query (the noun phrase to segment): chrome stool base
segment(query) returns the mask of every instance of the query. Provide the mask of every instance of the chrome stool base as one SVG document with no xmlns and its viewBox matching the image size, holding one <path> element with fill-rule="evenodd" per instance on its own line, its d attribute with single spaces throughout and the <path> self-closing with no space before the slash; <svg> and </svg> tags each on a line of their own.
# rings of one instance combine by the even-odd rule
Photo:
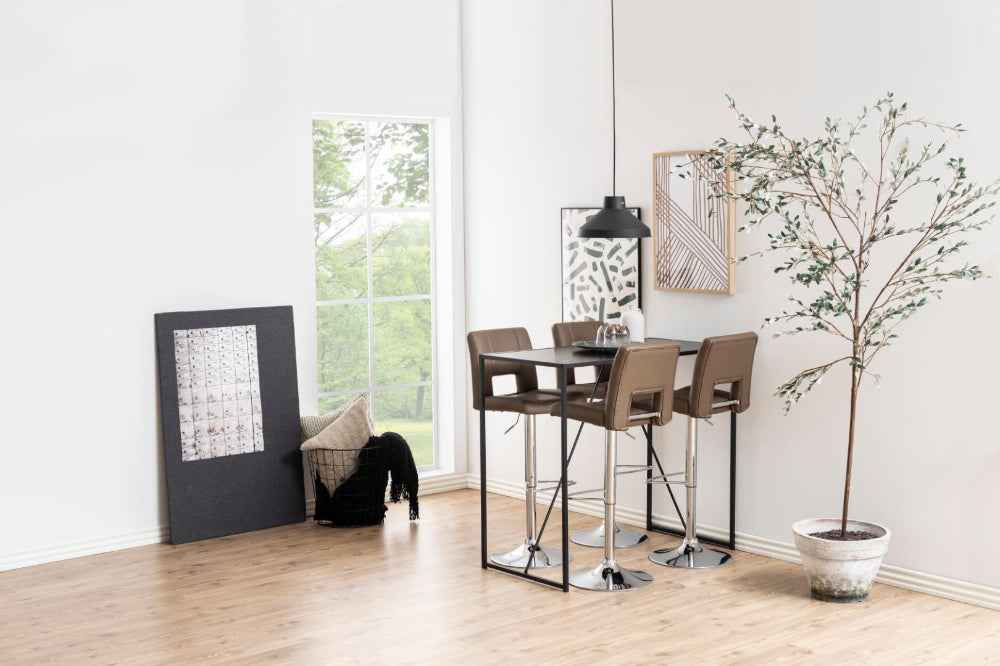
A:
<svg viewBox="0 0 1000 666">
<path fill-rule="evenodd" d="M 681 545 L 672 549 L 662 549 L 654 551 L 649 557 L 651 561 L 658 564 L 677 568 L 704 569 L 719 567 L 731 561 L 731 555 L 721 551 L 705 548 L 696 542 L 690 544 L 686 539 Z"/>
<path fill-rule="evenodd" d="M 570 535 L 570 540 L 579 545 L 590 547 L 604 548 L 605 543 L 605 526 L 603 522 L 600 526 L 591 530 L 577 532 Z M 647 534 L 631 530 L 624 530 L 615 523 L 615 548 L 630 548 L 644 543 L 648 538 Z"/>
<path fill-rule="evenodd" d="M 595 591 L 623 591 L 642 588 L 651 584 L 653 577 L 645 572 L 641 571 L 622 568 L 616 563 L 610 566 L 603 562 L 594 569 L 570 572 L 569 583 L 578 588 Z"/>
<path fill-rule="evenodd" d="M 491 555 L 490 560 L 496 564 L 507 567 L 536 569 L 560 566 L 562 562 L 562 551 L 532 544 L 526 541 L 515 549 Z M 572 555 L 567 559 L 572 560 Z"/>
</svg>

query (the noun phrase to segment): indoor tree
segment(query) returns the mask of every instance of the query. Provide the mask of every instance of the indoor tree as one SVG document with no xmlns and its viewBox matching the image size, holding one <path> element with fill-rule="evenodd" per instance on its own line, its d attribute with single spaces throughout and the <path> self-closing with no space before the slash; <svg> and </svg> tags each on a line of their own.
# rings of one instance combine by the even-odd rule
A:
<svg viewBox="0 0 1000 666">
<path fill-rule="evenodd" d="M 846 538 L 859 391 L 866 376 L 878 382 L 870 367 L 879 354 L 896 339 L 899 325 L 940 294 L 946 282 L 984 278 L 981 267 L 954 262 L 969 234 L 988 224 L 1000 180 L 981 186 L 969 181 L 963 159 L 944 155 L 950 141 L 962 127 L 908 118 L 906 103 L 899 104 L 890 92 L 851 121 L 826 119 L 823 132 L 817 139 L 793 138 L 779 124 L 775 115 L 766 123 L 755 122 L 738 109 L 732 98 L 727 96 L 748 139 L 743 141 L 720 139 L 707 157 L 715 170 L 732 169 L 738 182 L 735 191 L 715 193 L 745 203 L 746 221 L 741 232 L 766 223 L 770 229 L 767 248 L 748 256 L 777 252 L 784 256 L 774 272 L 786 274 L 797 289 L 789 298 L 792 306 L 764 323 L 783 325 L 782 336 L 815 331 L 842 339 L 844 351 L 835 358 L 803 370 L 780 386 L 775 395 L 784 400 L 786 412 L 838 364 L 848 364 L 851 372 L 846 473 L 840 534 L 826 535 L 830 538 Z M 944 137 L 913 147 L 907 135 L 940 131 Z"/>
</svg>

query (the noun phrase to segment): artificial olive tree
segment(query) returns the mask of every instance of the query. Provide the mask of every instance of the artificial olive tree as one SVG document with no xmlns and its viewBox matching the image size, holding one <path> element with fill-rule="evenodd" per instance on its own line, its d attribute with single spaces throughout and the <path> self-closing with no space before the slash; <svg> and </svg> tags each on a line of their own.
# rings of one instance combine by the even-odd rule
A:
<svg viewBox="0 0 1000 666">
<path fill-rule="evenodd" d="M 746 222 L 741 232 L 760 226 L 769 230 L 767 247 L 749 257 L 775 252 L 783 255 L 774 272 L 786 274 L 797 289 L 789 298 L 791 307 L 764 322 L 784 326 L 778 336 L 814 332 L 843 339 L 844 353 L 797 374 L 778 388 L 776 395 L 784 400 L 786 412 L 839 363 L 849 364 L 851 372 L 847 460 L 840 539 L 846 537 L 859 391 L 866 375 L 877 381 L 879 376 L 871 372 L 872 361 L 897 337 L 897 327 L 926 305 L 930 296 L 940 297 L 944 283 L 985 277 L 979 266 L 955 263 L 968 234 L 987 225 L 1000 180 L 983 187 L 969 182 L 963 158 L 945 156 L 950 141 L 962 127 L 907 118 L 907 104 L 898 104 L 890 92 L 850 122 L 826 118 L 822 135 L 814 139 L 791 137 L 772 115 L 769 123 L 756 123 L 739 110 L 731 97 L 727 98 L 748 138 L 742 142 L 720 139 L 708 157 L 715 170 L 732 169 L 738 182 L 735 191 L 717 193 L 745 203 Z M 944 138 L 912 148 L 906 134 L 940 131 Z"/>
</svg>

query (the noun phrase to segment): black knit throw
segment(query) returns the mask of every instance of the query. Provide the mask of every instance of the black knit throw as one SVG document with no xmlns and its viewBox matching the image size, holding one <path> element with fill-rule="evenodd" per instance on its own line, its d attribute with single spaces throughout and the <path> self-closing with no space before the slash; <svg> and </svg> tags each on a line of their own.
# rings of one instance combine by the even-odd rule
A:
<svg viewBox="0 0 1000 666">
<path fill-rule="evenodd" d="M 316 495 L 315 520 L 327 522 L 335 526 L 374 525 L 382 523 L 387 509 L 384 503 L 385 491 L 391 473 L 390 500 L 395 503 L 402 499 L 409 500 L 409 520 L 419 519 L 418 489 L 419 481 L 411 450 L 403 437 L 396 433 L 388 432 L 380 436 L 373 436 L 359 452 L 357 471 L 336 488 L 332 495 L 321 481 L 317 472 L 315 480 Z"/>
</svg>

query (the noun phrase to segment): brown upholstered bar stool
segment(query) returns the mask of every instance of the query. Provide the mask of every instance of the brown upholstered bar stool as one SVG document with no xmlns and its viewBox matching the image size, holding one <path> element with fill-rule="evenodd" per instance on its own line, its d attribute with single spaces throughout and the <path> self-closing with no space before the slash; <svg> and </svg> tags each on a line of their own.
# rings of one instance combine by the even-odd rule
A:
<svg viewBox="0 0 1000 666">
<path fill-rule="evenodd" d="M 482 353 L 524 350 L 533 348 L 525 328 L 505 328 L 470 332 L 467 339 L 472 363 L 473 405 L 476 410 L 481 410 L 517 413 L 525 416 L 524 442 L 525 448 L 526 532 L 525 541 L 515 548 L 491 555 L 492 561 L 503 566 L 541 568 L 560 565 L 563 551 L 541 547 L 537 542 L 537 475 L 535 427 L 537 414 L 548 414 L 552 405 L 560 403 L 560 393 L 556 391 L 539 389 L 536 367 L 531 365 L 491 360 L 485 360 L 485 405 L 481 405 L 477 388 L 479 384 L 479 357 Z M 516 393 L 504 395 L 493 395 L 492 378 L 512 374 L 516 382 Z M 568 396 L 575 400 L 583 399 L 581 394 L 573 393 Z"/>
<path fill-rule="evenodd" d="M 716 414 L 730 411 L 741 413 L 749 409 L 752 369 L 758 336 L 752 332 L 706 338 L 701 345 L 697 356 L 691 385 L 674 392 L 673 411 L 688 416 L 686 463 L 683 482 L 686 488 L 686 506 L 685 537 L 679 547 L 654 551 L 648 559 L 658 564 L 682 568 L 710 568 L 723 565 L 732 558 L 728 553 L 703 547 L 698 542 L 696 530 L 697 444 L 697 424 L 700 419 L 707 419 Z M 652 480 L 668 483 L 682 483 L 659 477 Z M 729 391 L 720 389 L 719 385 L 730 385 Z"/>
<path fill-rule="evenodd" d="M 574 342 L 587 341 L 594 341 L 602 324 L 597 321 L 558 322 L 551 327 L 555 346 L 571 346 Z M 580 392 L 588 397 L 603 398 L 607 387 L 606 379 L 592 383 L 576 383 L 575 368 L 568 368 L 566 372 L 568 386 L 570 391 Z M 601 368 L 595 366 L 595 377 L 601 380 Z"/>
<path fill-rule="evenodd" d="M 566 404 L 566 417 L 600 426 L 606 429 L 605 466 L 603 497 L 605 508 L 604 525 L 615 525 L 617 454 L 617 433 L 635 425 L 664 426 L 672 417 L 671 400 L 680 345 L 672 340 L 653 343 L 624 345 L 618 352 L 611 369 L 606 398 L 603 402 L 576 402 Z M 615 559 L 616 533 L 612 529 L 605 540 L 603 561 L 597 568 L 571 572 L 569 578 L 570 584 L 585 589 L 604 591 L 617 591 L 644 587 L 652 582 L 652 576 L 644 572 L 622 568 Z M 561 405 L 557 404 L 552 407 L 552 415 L 561 416 Z"/>
<path fill-rule="evenodd" d="M 596 321 L 559 322 L 552 326 L 553 339 L 556 346 L 571 346 L 574 342 L 595 340 L 602 323 Z M 607 390 L 606 376 L 601 382 L 603 368 L 595 366 L 595 377 L 597 381 L 593 383 L 577 383 L 574 369 L 567 369 L 567 381 L 570 390 L 577 391 L 590 398 L 603 400 Z M 603 522 L 594 529 L 577 532 L 570 535 L 570 540 L 577 544 L 589 547 L 603 548 L 605 544 L 605 536 L 606 526 Z M 646 533 L 623 529 L 615 524 L 615 544 L 617 548 L 627 548 L 636 546 L 648 540 Z"/>
</svg>

